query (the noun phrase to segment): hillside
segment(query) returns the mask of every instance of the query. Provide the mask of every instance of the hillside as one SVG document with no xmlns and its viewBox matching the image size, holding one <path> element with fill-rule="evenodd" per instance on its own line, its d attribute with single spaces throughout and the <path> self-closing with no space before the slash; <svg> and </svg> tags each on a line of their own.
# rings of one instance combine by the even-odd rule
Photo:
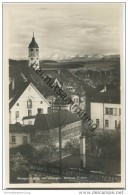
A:
<svg viewBox="0 0 128 195">
<path fill-rule="evenodd" d="M 82 67 L 91 69 L 96 68 L 112 68 L 116 66 L 116 67 L 118 66 L 119 68 L 120 64 L 120 58 L 117 56 L 106 56 L 102 58 L 86 58 L 86 60 L 85 61 L 85 57 L 81 57 L 73 58 L 74 60 L 59 61 L 59 62 L 52 60 L 40 60 L 40 67 L 43 68 L 53 68 L 57 69 L 60 68 L 64 68 L 69 69 L 78 68 Z M 9 59 L 9 66 L 13 67 L 13 68 L 15 67 L 19 69 L 23 68 L 23 67 L 28 65 L 28 60 L 21 60 Z"/>
</svg>

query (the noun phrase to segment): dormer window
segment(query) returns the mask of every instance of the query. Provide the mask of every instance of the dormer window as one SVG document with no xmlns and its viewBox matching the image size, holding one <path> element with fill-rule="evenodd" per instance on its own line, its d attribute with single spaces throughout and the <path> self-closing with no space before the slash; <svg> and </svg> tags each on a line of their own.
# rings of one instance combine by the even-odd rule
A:
<svg viewBox="0 0 128 195">
<path fill-rule="evenodd" d="M 27 108 L 32 108 L 32 100 L 30 98 L 27 102 Z"/>
<path fill-rule="evenodd" d="M 79 103 L 79 97 L 78 99 L 77 97 L 73 99 L 74 103 Z"/>
<path fill-rule="evenodd" d="M 76 103 L 79 103 L 79 99 L 77 97 L 75 100 Z"/>
</svg>

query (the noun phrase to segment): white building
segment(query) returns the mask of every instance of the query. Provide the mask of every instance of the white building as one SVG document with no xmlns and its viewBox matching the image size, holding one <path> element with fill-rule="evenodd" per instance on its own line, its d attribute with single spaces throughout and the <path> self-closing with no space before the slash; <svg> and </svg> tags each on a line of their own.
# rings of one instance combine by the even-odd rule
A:
<svg viewBox="0 0 128 195">
<path fill-rule="evenodd" d="M 28 116 L 28 120 L 26 120 L 25 119 L 24 124 L 33 124 L 34 122 L 34 118 L 31 116 L 35 116 L 37 114 L 44 114 L 48 113 L 48 109 L 50 106 L 49 102 L 45 99 L 41 92 L 31 83 L 25 83 L 23 89 L 19 89 L 19 90 L 13 98 L 11 98 L 9 106 L 10 106 L 10 124 L 14 124 L 18 122 L 22 124 L 23 124 L 23 118 Z"/>
<path fill-rule="evenodd" d="M 77 89 L 75 82 L 74 85 L 69 83 L 70 82 L 64 82 L 63 84 L 63 88 L 64 90 L 67 89 L 71 92 L 73 92 L 73 94 L 76 90 L 76 87 Z"/>
<path fill-rule="evenodd" d="M 9 146 L 10 148 L 19 146 L 20 145 L 27 144 L 31 144 L 31 133 L 33 129 L 33 126 L 31 125 L 23 126 L 19 124 L 10 124 L 9 127 Z"/>
<path fill-rule="evenodd" d="M 121 122 L 121 105 L 119 103 L 115 103 L 109 102 L 111 103 L 105 103 L 91 102 L 91 118 L 93 121 L 93 123 L 96 123 L 99 129 L 110 130 L 114 130 L 118 127 Z"/>
</svg>

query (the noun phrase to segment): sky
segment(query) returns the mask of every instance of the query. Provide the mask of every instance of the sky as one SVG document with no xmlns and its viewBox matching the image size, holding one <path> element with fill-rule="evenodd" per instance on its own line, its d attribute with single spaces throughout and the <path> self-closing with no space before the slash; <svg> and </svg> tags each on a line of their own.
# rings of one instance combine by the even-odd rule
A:
<svg viewBox="0 0 128 195">
<path fill-rule="evenodd" d="M 56 55 L 62 55 L 69 56 L 93 54 L 119 54 L 120 50 L 122 23 L 122 11 L 123 5 L 118 3 L 119 4 L 93 4 L 95 3 L 89 4 L 86 3 L 82 4 L 61 4 L 47 4 L 43 3 L 39 4 L 20 4 L 12 4 L 4 5 L 4 10 L 7 10 L 7 14 L 6 19 L 8 23 L 9 47 L 9 58 L 28 58 L 28 46 L 31 41 L 32 37 L 34 31 L 36 42 L 39 44 L 40 58 L 51 58 Z"/>
</svg>

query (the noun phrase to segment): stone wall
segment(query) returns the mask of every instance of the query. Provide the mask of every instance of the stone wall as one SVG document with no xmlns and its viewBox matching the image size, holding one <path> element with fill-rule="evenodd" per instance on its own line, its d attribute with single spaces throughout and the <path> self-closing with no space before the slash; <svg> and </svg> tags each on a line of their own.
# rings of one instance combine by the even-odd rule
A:
<svg viewBox="0 0 128 195">
<path fill-rule="evenodd" d="M 46 130 L 43 131 L 39 129 L 35 130 L 31 137 L 31 142 L 32 146 L 33 146 L 37 149 L 39 149 L 47 145 L 48 146 L 50 147 L 52 145 L 56 146 L 58 149 L 59 143 L 59 128 L 54 128 L 56 129 Z M 65 126 L 61 126 L 61 133 L 62 143 L 62 147 L 64 147 L 68 141 L 69 142 L 72 139 L 78 139 L 78 142 L 81 134 L 81 121 L 77 121 L 77 122 L 72 123 Z"/>
</svg>

